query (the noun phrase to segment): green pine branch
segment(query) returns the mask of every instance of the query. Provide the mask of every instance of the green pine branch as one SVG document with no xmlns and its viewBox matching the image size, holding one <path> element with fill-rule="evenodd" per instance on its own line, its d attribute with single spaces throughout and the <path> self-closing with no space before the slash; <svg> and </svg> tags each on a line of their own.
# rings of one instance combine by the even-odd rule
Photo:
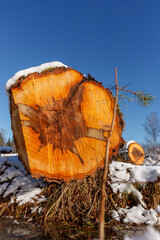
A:
<svg viewBox="0 0 160 240">
<path fill-rule="evenodd" d="M 135 97 L 137 101 L 140 106 L 147 106 L 151 105 L 154 101 L 154 98 L 151 94 L 143 92 L 144 91 L 138 91 L 134 93 Z"/>
<path fill-rule="evenodd" d="M 127 100 L 132 102 L 136 100 L 139 105 L 142 106 L 147 106 L 151 105 L 154 101 L 155 97 L 150 94 L 143 91 L 134 91 L 136 92 L 128 90 L 125 88 L 129 85 L 128 84 L 124 86 L 118 86 L 119 94 L 118 99 L 120 103 L 126 106 L 123 102 L 123 100 Z M 127 94 L 131 94 L 134 95 L 134 99 L 128 96 Z M 113 86 L 109 88 L 112 90 L 115 89 L 115 86 Z M 124 93 L 119 93 L 121 92 L 126 92 Z"/>
</svg>

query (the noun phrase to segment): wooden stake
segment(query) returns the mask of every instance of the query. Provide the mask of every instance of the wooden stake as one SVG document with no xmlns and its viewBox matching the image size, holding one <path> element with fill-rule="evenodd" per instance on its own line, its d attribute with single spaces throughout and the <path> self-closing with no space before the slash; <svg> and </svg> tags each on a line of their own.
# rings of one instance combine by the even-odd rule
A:
<svg viewBox="0 0 160 240">
<path fill-rule="evenodd" d="M 109 129 L 107 142 L 106 147 L 106 151 L 104 165 L 103 177 L 102 181 L 101 192 L 101 203 L 100 210 L 99 227 L 99 240 L 104 240 L 105 238 L 105 227 L 104 229 L 105 221 L 105 199 L 106 193 L 105 188 L 106 180 L 108 173 L 108 168 L 109 154 L 109 150 L 110 142 L 114 126 L 116 114 L 117 109 L 118 95 L 118 90 L 117 73 L 117 68 L 115 68 L 115 76 L 116 90 L 116 94 L 114 108 L 113 117 L 112 121 L 111 128 Z"/>
</svg>

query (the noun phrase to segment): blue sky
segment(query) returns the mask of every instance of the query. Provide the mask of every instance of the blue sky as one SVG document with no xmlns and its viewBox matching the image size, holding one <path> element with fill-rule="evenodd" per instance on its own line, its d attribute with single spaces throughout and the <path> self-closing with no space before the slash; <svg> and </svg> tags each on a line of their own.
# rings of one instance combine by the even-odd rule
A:
<svg viewBox="0 0 160 240">
<path fill-rule="evenodd" d="M 4 89 L 7 80 L 14 75 L 17 71 L 47 62 L 56 61 L 60 61 L 69 66 L 85 74 L 89 73 L 102 83 L 106 87 L 114 84 L 114 68 L 117 67 L 118 71 L 118 80 L 120 85 L 131 83 L 128 88 L 133 91 L 138 90 L 144 90 L 155 96 L 155 103 L 149 108 L 144 108 L 140 107 L 135 103 L 128 103 L 128 109 L 121 107 L 126 125 L 123 135 L 125 140 L 133 139 L 140 143 L 144 142 L 144 135 L 143 124 L 147 116 L 152 112 L 157 112 L 160 119 L 160 31 L 160 0 L 83 0 L 79 1 L 73 0 L 64 1 L 44 0 L 0 0 L 0 81 L 1 85 L 0 92 L 0 128 L 4 128 L 9 136 L 12 136 L 11 126 L 8 102 Z"/>
</svg>

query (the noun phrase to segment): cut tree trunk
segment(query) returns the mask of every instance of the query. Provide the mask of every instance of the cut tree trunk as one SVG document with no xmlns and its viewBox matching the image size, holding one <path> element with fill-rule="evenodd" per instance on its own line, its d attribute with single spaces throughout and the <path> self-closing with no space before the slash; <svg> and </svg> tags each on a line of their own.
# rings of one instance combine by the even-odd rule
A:
<svg viewBox="0 0 160 240">
<path fill-rule="evenodd" d="M 105 151 L 108 132 L 112 121 L 114 106 L 114 99 L 111 92 L 91 77 L 87 78 L 77 71 L 70 68 L 58 68 L 40 73 L 34 73 L 30 74 L 25 78 L 19 78 L 16 84 L 13 85 L 9 91 L 10 97 L 10 109 L 13 133 L 19 157 L 28 171 L 35 177 L 44 177 L 48 180 L 55 179 L 62 179 L 66 180 L 82 178 L 94 172 L 100 167 L 104 166 Z M 116 117 L 113 133 L 110 144 L 109 156 L 116 155 L 120 146 L 125 143 L 121 136 L 124 124 L 120 113 L 118 110 Z"/>
<path fill-rule="evenodd" d="M 145 156 L 144 150 L 143 149 L 139 144 L 135 142 L 136 143 L 131 143 L 128 148 L 128 155 L 131 162 L 132 163 L 137 165 L 141 165 L 143 163 Z"/>
<path fill-rule="evenodd" d="M 141 165 L 144 161 L 145 157 L 145 154 L 143 148 L 139 144 L 132 140 L 131 140 L 127 142 L 126 142 L 123 147 L 119 151 L 120 156 L 123 160 L 123 161 L 137 165 Z"/>
</svg>

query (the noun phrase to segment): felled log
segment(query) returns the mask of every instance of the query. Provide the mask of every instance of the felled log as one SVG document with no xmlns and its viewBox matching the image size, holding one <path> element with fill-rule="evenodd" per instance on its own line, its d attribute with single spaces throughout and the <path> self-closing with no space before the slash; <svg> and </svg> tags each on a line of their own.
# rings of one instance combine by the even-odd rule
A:
<svg viewBox="0 0 160 240">
<path fill-rule="evenodd" d="M 12 84 L 8 89 L 10 100 L 10 108 L 12 127 L 17 150 L 21 161 L 23 162 L 27 170 L 35 177 L 44 177 L 47 179 L 63 179 L 65 180 L 82 178 L 89 174 L 93 173 L 98 168 L 103 166 L 104 162 L 106 143 L 109 129 L 112 121 L 114 105 L 114 99 L 109 89 L 105 89 L 102 85 L 89 76 L 89 78 L 84 77 L 81 73 L 73 69 L 62 66 L 48 69 L 40 73 L 34 72 L 26 76 L 21 77 Z M 119 111 L 117 111 L 116 119 L 110 145 L 110 149 L 109 156 L 117 154 L 118 149 L 124 142 L 121 136 L 123 128 L 123 120 Z"/>
<path fill-rule="evenodd" d="M 124 161 L 127 162 L 137 165 L 141 165 L 144 161 L 145 155 L 143 148 L 139 144 L 132 140 L 127 142 L 126 142 L 123 147 L 124 148 L 119 149 L 119 153 Z"/>
<path fill-rule="evenodd" d="M 128 154 L 131 161 L 133 163 L 137 165 L 139 165 L 143 163 L 145 156 L 145 154 L 143 148 L 137 143 L 131 143 L 129 146 L 128 150 Z"/>
</svg>

